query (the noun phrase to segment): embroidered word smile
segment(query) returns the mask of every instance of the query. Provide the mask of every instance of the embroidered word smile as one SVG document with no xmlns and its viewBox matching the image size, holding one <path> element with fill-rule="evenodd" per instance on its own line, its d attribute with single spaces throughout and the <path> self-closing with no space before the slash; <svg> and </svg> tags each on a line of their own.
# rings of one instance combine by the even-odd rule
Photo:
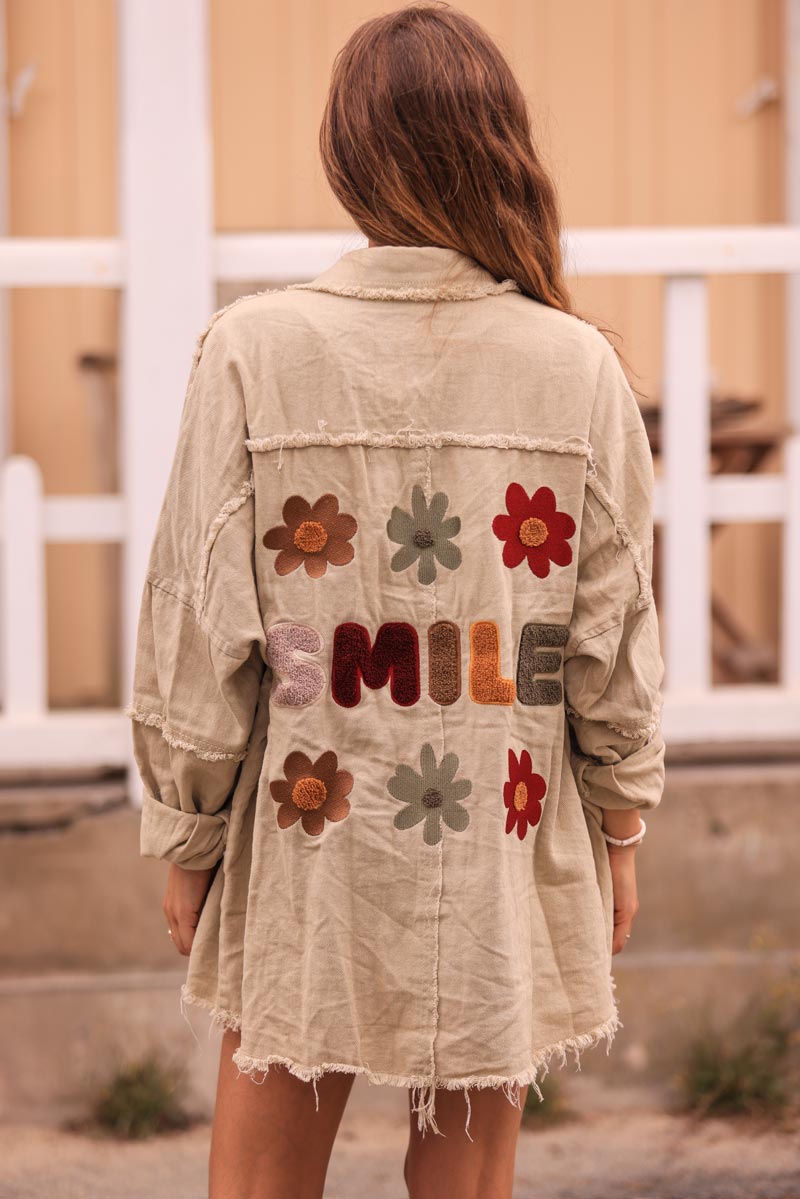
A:
<svg viewBox="0 0 800 1199">
<path fill-rule="evenodd" d="M 502 675 L 500 630 L 494 621 L 473 621 L 469 628 L 468 695 L 473 702 L 489 705 L 511 705 L 516 700 L 528 706 L 561 704 L 563 693 L 560 677 L 568 629 L 565 625 L 529 622 L 521 630 L 514 678 Z M 392 701 L 403 708 L 416 704 L 422 695 L 419 638 L 415 627 L 406 622 L 387 622 L 379 625 L 373 641 L 367 628 L 357 622 L 343 622 L 334 629 L 330 675 L 331 693 L 336 703 L 345 708 L 355 707 L 361 702 L 363 686 L 376 691 L 388 686 Z M 275 678 L 271 701 L 282 706 L 303 706 L 314 702 L 325 691 L 327 676 L 320 663 L 310 660 L 324 648 L 321 634 L 309 625 L 281 621 L 267 628 L 267 660 Z M 456 623 L 440 619 L 427 628 L 428 670 L 427 688 L 430 699 L 442 707 L 455 703 L 462 695 L 461 634 Z"/>
</svg>

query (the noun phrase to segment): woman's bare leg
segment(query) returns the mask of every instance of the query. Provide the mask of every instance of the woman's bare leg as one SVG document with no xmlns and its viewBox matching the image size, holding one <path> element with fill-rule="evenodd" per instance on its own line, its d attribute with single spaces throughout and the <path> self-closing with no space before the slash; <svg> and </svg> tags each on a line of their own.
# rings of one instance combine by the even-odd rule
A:
<svg viewBox="0 0 800 1199">
<path fill-rule="evenodd" d="M 227 1030 L 223 1035 L 209 1166 L 209 1199 L 321 1199 L 333 1144 L 354 1079 L 354 1074 L 328 1073 L 316 1081 L 320 1107 L 317 1112 L 313 1083 L 301 1081 L 282 1066 L 272 1065 L 262 1081 L 240 1074 L 231 1059 L 240 1042 L 240 1033 Z"/>
<path fill-rule="evenodd" d="M 520 1087 L 520 1108 L 510 1102 L 503 1090 L 469 1088 L 471 1113 L 468 1138 L 465 1128 L 467 1108 L 463 1091 L 436 1089 L 435 1118 L 442 1137 L 429 1129 L 424 1134 L 417 1128 L 417 1114 L 411 1110 L 411 1094 L 409 1090 L 410 1137 L 405 1166 L 405 1176 L 410 1199 L 438 1199 L 443 1195 L 456 1195 L 461 1199 L 511 1199 L 517 1142 L 522 1113 L 528 1089 Z"/>
</svg>

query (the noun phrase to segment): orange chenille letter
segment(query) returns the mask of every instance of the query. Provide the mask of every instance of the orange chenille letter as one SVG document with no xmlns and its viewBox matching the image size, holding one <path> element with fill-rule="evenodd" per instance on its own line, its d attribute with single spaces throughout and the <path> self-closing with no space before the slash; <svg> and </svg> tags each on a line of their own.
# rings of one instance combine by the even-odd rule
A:
<svg viewBox="0 0 800 1199">
<path fill-rule="evenodd" d="M 478 621 L 472 623 L 470 629 L 470 696 L 477 703 L 507 705 L 513 704 L 515 696 L 515 685 L 513 679 L 502 677 L 500 670 L 500 639 L 498 625 L 493 621 Z"/>
</svg>

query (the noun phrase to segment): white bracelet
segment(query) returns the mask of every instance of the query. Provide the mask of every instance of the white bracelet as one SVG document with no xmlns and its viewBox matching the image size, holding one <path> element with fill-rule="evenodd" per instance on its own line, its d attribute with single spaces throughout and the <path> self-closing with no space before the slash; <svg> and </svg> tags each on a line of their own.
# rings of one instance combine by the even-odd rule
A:
<svg viewBox="0 0 800 1199">
<path fill-rule="evenodd" d="M 611 844 L 622 847 L 638 843 L 644 838 L 646 831 L 646 824 L 640 816 L 640 829 L 638 833 L 626 839 L 620 839 L 613 837 L 603 830 L 601 830 L 606 841 Z"/>
</svg>

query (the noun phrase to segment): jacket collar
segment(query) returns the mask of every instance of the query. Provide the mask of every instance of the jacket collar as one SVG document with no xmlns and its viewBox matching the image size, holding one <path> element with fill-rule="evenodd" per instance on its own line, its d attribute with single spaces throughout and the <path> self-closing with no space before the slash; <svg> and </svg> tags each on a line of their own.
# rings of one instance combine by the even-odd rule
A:
<svg viewBox="0 0 800 1199">
<path fill-rule="evenodd" d="M 357 298 L 419 301 L 476 299 L 520 289 L 512 279 L 499 281 L 473 258 L 455 249 L 430 245 L 422 246 L 382 245 L 354 249 L 342 255 L 332 266 L 310 281 L 288 285 L 293 289 L 308 289 Z"/>
</svg>

